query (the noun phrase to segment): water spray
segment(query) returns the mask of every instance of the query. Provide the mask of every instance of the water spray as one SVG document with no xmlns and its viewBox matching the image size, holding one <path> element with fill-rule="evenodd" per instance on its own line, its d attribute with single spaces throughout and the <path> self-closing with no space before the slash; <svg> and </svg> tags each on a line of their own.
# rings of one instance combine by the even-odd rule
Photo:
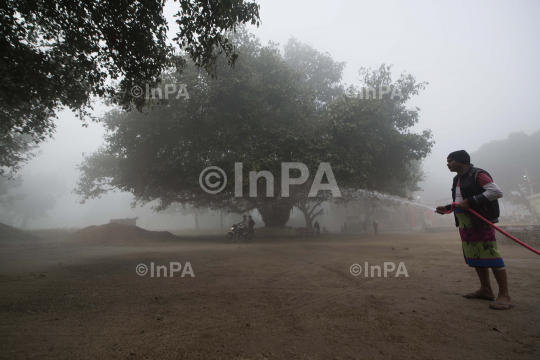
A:
<svg viewBox="0 0 540 360">
<path fill-rule="evenodd" d="M 477 217 L 481 220 L 489 225 L 504 235 L 533 252 L 539 255 L 540 255 L 540 251 L 537 250 L 522 242 L 516 238 L 509 234 L 481 216 L 476 212 L 473 210 L 469 208 L 468 211 L 475 215 Z M 453 212 L 453 208 L 459 204 L 457 202 L 453 202 L 451 205 L 451 209 L 443 213 L 447 214 Z"/>
<path fill-rule="evenodd" d="M 399 197 L 391 195 L 381 193 L 377 191 L 360 189 L 359 192 L 366 193 L 369 195 L 373 194 L 380 197 L 390 200 L 394 201 L 398 201 L 404 203 L 422 207 L 432 210 L 435 210 L 435 208 L 416 202 L 409 201 Z"/>
</svg>

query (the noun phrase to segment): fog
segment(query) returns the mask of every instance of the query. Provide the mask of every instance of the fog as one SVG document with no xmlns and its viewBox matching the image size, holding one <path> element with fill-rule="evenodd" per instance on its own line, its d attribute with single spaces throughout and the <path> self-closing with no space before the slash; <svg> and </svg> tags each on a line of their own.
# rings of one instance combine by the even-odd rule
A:
<svg viewBox="0 0 540 360">
<path fill-rule="evenodd" d="M 536 0 L 378 0 L 334 0 L 32 1 L 10 0 L 0 4 L 0 78 L 0 347 L 0 359 L 370 359 L 419 358 L 540 359 L 540 277 L 540 46 L 540 2 Z"/>
<path fill-rule="evenodd" d="M 358 70 L 362 67 L 377 67 L 384 63 L 393 65 L 392 72 L 395 79 L 405 70 L 419 81 L 426 81 L 430 84 L 407 104 L 421 108 L 419 122 L 414 128 L 415 132 L 431 128 L 435 142 L 431 155 L 422 162 L 426 178 L 421 184 L 423 191 L 416 195 L 426 204 L 435 204 L 437 200 L 450 197 L 451 181 L 454 175 L 446 167 L 446 155 L 455 150 L 464 149 L 471 153 L 485 143 L 506 138 L 512 132 L 532 133 L 540 129 L 539 113 L 540 53 L 540 4 L 536 1 L 369 1 L 294 1 L 260 0 L 262 26 L 249 28 L 265 45 L 269 41 L 277 42 L 282 46 L 292 37 L 330 54 L 334 60 L 347 62 L 342 81 L 347 85 L 360 85 Z M 50 188 L 45 182 L 48 178 L 62 189 L 56 195 L 56 204 L 45 216 L 32 221 L 28 228 L 79 227 L 107 223 L 110 218 L 139 217 L 139 226 L 149 229 L 193 228 L 193 216 L 157 214 L 151 210 L 152 204 L 131 209 L 132 195 L 118 192 L 81 204 L 77 202 L 78 198 L 72 191 L 80 174 L 76 168 L 83 160 L 82 154 L 95 152 L 103 142 L 104 131 L 101 124 L 90 122 L 87 128 L 69 111 L 60 112 L 55 137 L 39 146 L 40 154 L 29 162 L 18 174 L 22 176 L 23 183 Z M 218 213 L 202 216 L 201 227 L 220 227 Z M 177 2 L 168 2 L 166 13 L 171 25 Z M 94 114 L 102 114 L 108 108 L 97 102 Z M 240 221 L 240 215 L 230 215 L 225 222 Z M 302 222 L 293 216 L 289 224 Z M 43 178 L 43 183 L 30 179 Z M 19 227 L 21 221 L 12 223 Z"/>
</svg>

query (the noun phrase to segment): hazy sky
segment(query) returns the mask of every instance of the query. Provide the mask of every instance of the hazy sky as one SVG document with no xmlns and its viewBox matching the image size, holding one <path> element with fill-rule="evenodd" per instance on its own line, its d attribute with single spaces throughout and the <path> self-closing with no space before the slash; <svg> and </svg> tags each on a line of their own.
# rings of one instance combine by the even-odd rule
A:
<svg viewBox="0 0 540 360">
<path fill-rule="evenodd" d="M 416 130 L 431 129 L 436 142 L 432 154 L 424 163 L 428 178 L 423 187 L 427 190 L 421 195 L 430 201 L 448 196 L 452 175 L 445 167 L 448 152 L 460 149 L 475 151 L 484 142 L 506 138 L 509 133 L 519 131 L 531 133 L 540 129 L 539 109 L 540 85 L 540 2 L 536 1 L 354 1 L 324 1 L 266 0 L 259 1 L 262 24 L 259 28 L 249 27 L 266 45 L 270 39 L 283 45 L 292 36 L 324 52 L 328 52 L 335 60 L 347 62 L 343 81 L 348 84 L 359 85 L 358 72 L 359 67 L 377 67 L 382 63 L 393 64 L 394 79 L 404 70 L 430 85 L 409 103 L 422 109 Z M 70 111 L 60 114 L 56 139 L 41 146 L 42 154 L 25 167 L 21 174 L 34 174 L 42 171 L 61 173 L 72 190 L 79 173 L 74 169 L 82 160 L 81 152 L 94 152 L 102 142 L 103 132 L 99 124 L 90 124 L 89 128 L 83 128 Z M 97 202 L 84 206 L 74 204 L 75 196 L 66 194 L 59 202 L 59 206 L 44 223 L 52 221 L 55 216 L 62 216 L 81 224 Z M 179 3 L 169 2 L 166 8 L 171 30 L 175 29 L 172 16 Z M 97 112 L 104 111 L 99 106 Z"/>
</svg>

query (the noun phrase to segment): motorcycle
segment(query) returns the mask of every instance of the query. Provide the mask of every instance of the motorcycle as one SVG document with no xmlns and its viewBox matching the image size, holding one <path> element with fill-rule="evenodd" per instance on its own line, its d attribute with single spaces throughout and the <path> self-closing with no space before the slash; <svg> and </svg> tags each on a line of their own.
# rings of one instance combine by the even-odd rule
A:
<svg viewBox="0 0 540 360">
<path fill-rule="evenodd" d="M 253 242 L 254 235 L 254 231 L 244 228 L 239 227 L 237 224 L 233 224 L 235 225 L 232 225 L 231 230 L 226 236 L 227 243 L 247 242 L 249 243 Z"/>
</svg>

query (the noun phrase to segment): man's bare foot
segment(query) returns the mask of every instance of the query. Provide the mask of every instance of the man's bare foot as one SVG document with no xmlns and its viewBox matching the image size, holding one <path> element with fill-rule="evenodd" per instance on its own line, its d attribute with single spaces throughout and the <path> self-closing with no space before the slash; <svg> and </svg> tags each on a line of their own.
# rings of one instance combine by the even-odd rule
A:
<svg viewBox="0 0 540 360">
<path fill-rule="evenodd" d="M 481 299 L 493 301 L 495 299 L 495 295 L 491 292 L 484 290 L 481 289 L 471 293 L 463 294 L 462 296 L 468 299 Z"/>
<path fill-rule="evenodd" d="M 499 294 L 499 295 L 496 299 L 490 306 L 491 309 L 502 310 L 507 310 L 512 308 L 516 306 L 514 305 L 513 305 L 511 300 L 509 296 L 507 295 L 503 295 Z"/>
</svg>

